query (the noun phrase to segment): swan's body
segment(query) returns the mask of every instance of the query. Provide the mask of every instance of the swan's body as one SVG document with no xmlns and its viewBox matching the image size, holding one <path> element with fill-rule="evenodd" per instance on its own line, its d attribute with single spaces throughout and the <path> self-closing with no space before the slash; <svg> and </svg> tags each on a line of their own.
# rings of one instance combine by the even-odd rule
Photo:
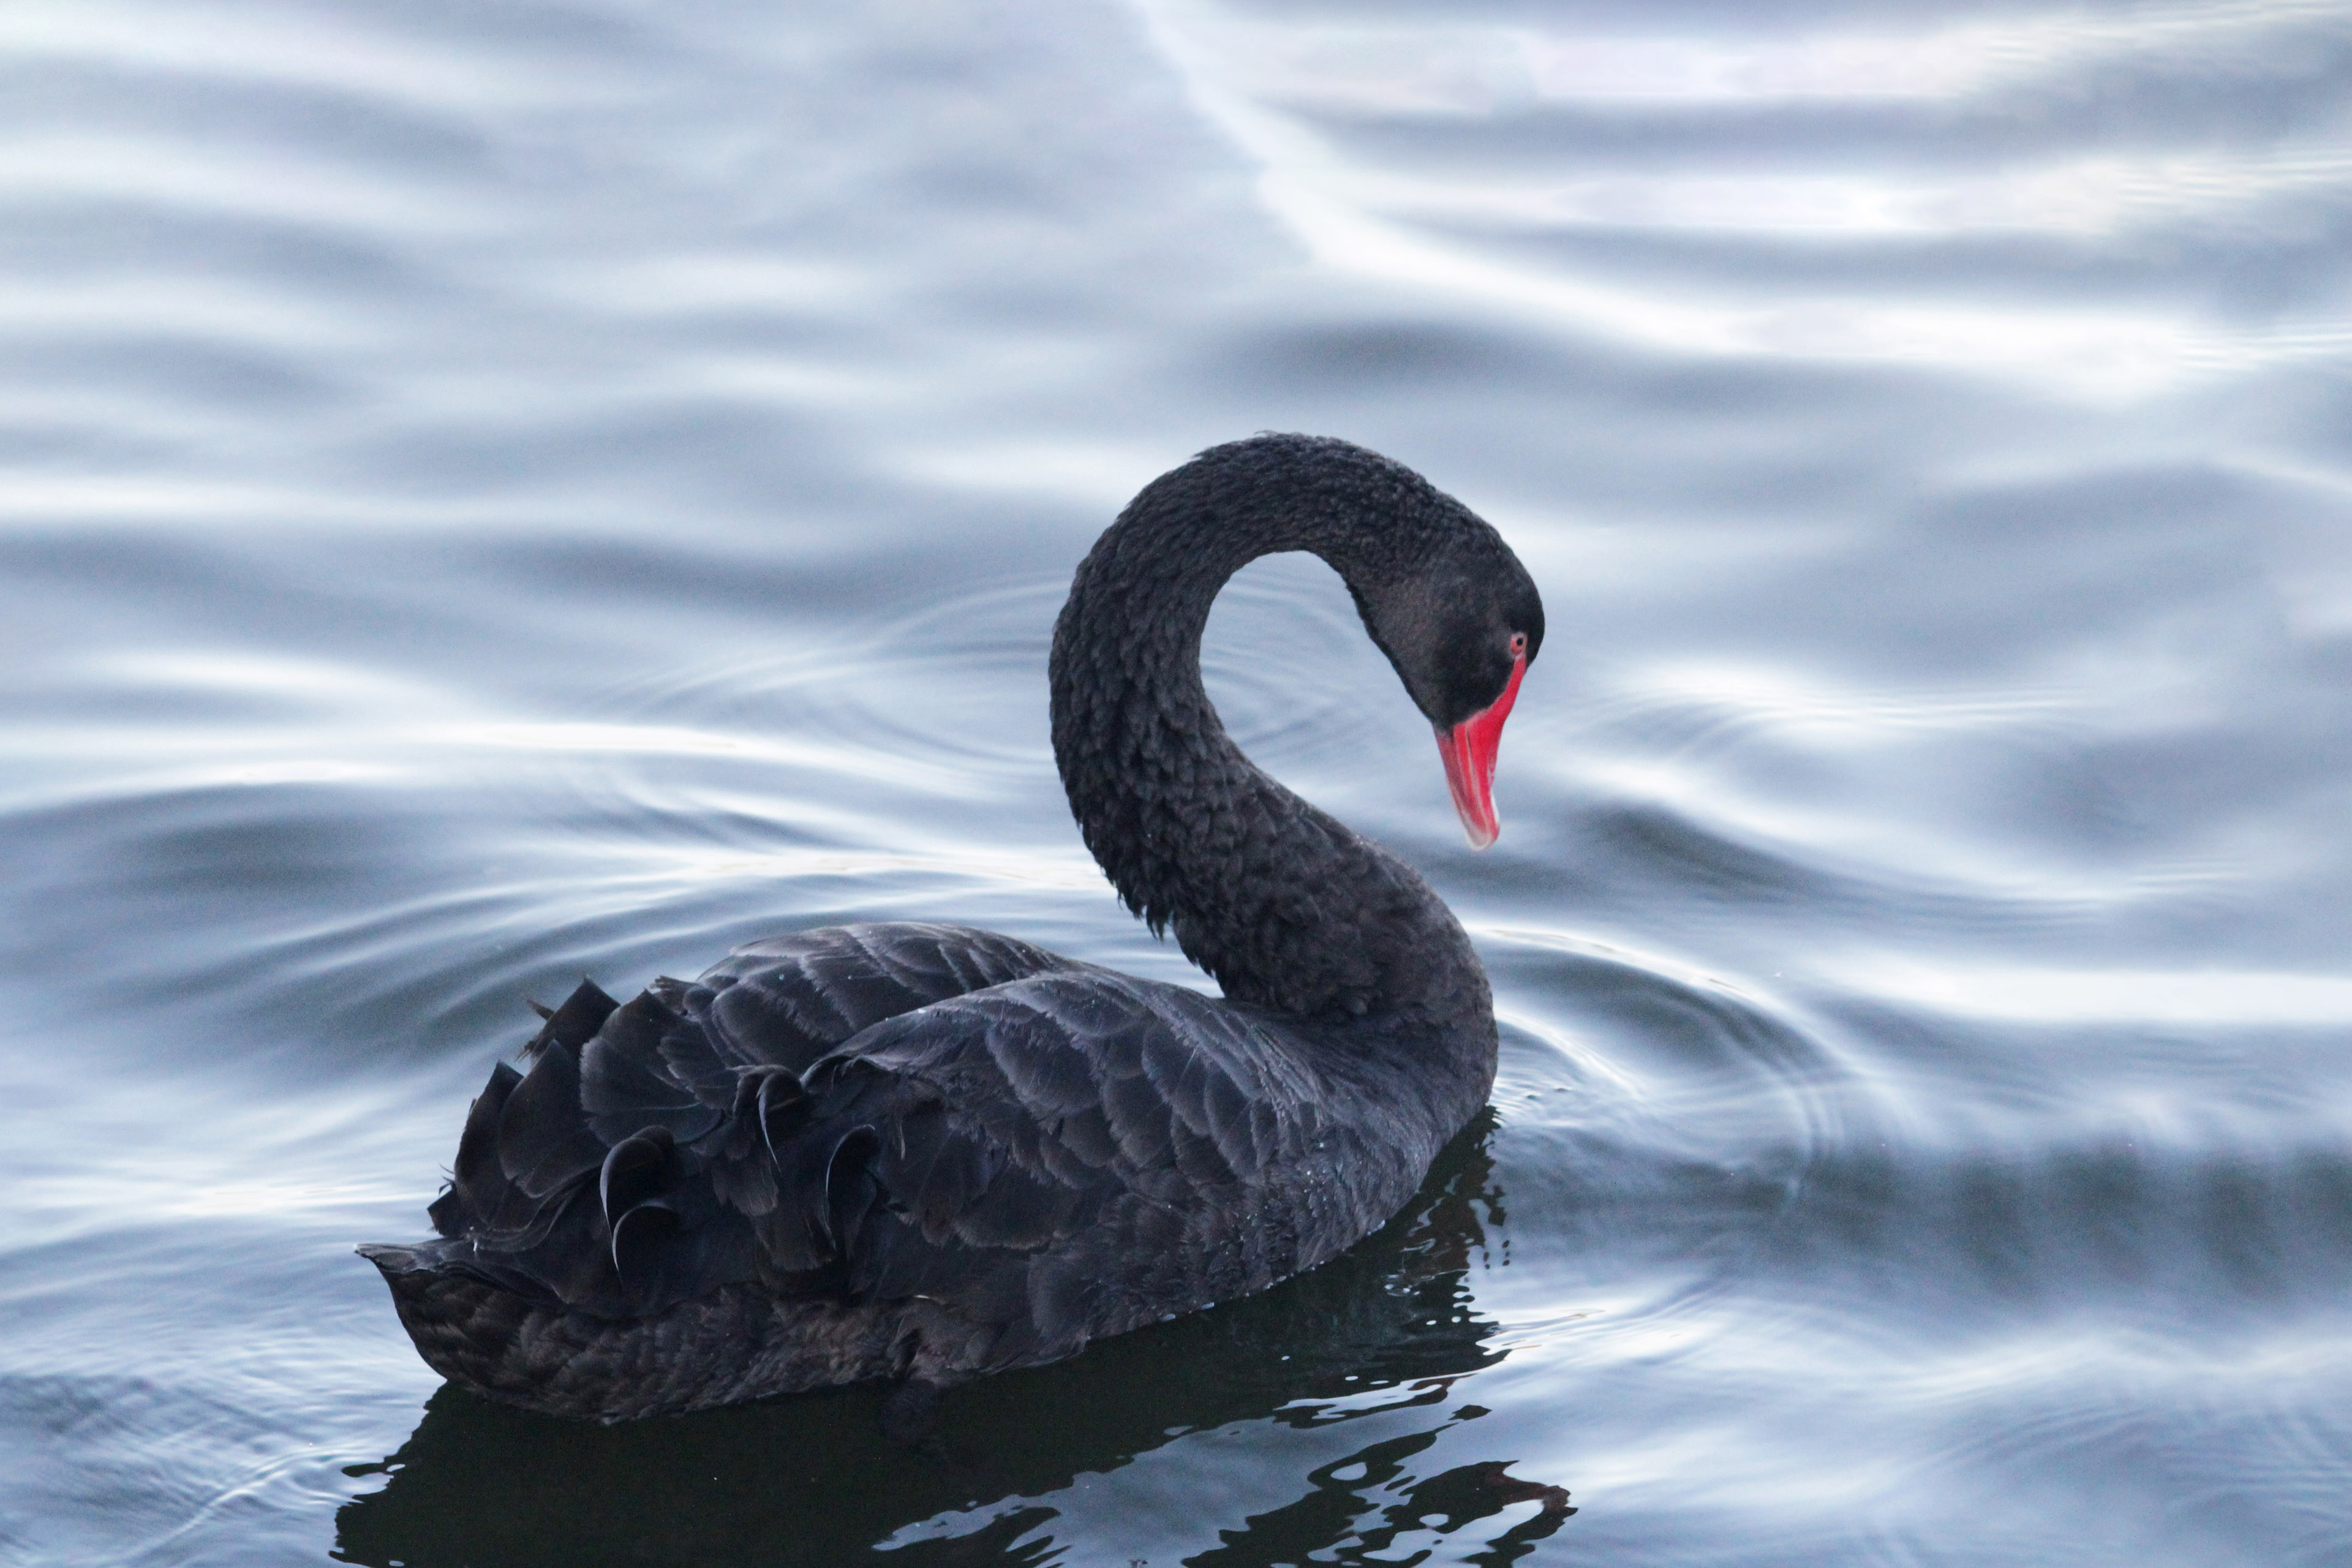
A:
<svg viewBox="0 0 2352 1568">
<path fill-rule="evenodd" d="M 1270 1286 L 1365 1237 L 1408 1201 L 1437 1150 L 1486 1103 L 1496 1046 L 1486 980 L 1459 923 L 1412 870 L 1255 769 L 1226 737 L 1200 684 L 1199 643 L 1214 593 L 1249 558 L 1308 548 L 1337 567 L 1439 737 L 1473 841 L 1492 837 L 1492 743 L 1543 628 L 1534 589 L 1494 531 L 1402 467 L 1338 441 L 1271 436 L 1213 449 L 1147 488 L 1082 564 L 1055 633 L 1052 670 L 1055 753 L 1085 838 L 1128 902 L 1223 984 L 1226 1001 L 1078 963 L 1003 936 L 951 926 L 899 923 L 832 928 L 745 946 L 691 985 L 664 979 L 625 1006 L 584 984 L 532 1042 L 528 1077 L 501 1064 L 469 1116 L 450 1189 L 433 1207 L 436 1240 L 370 1249 L 421 1352 L 438 1372 L 492 1397 L 552 1413 L 617 1419 L 884 1376 L 931 1386 L 1070 1355 L 1091 1340 Z"/>
</svg>

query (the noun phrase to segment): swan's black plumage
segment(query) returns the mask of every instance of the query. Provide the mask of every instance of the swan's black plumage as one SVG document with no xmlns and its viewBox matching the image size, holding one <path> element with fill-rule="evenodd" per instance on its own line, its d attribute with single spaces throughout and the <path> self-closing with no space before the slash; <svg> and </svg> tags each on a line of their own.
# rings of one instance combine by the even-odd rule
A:
<svg viewBox="0 0 2352 1568">
<path fill-rule="evenodd" d="M 1091 1340 L 1265 1287 L 1336 1255 L 1406 1203 L 1437 1150 L 1485 1104 L 1496 1045 L 1486 979 L 1458 922 L 1411 869 L 1255 769 L 1227 738 L 1200 683 L 1199 644 L 1213 595 L 1236 568 L 1270 551 L 1310 549 L 1337 567 L 1416 702 L 1442 731 L 1492 705 L 1542 637 L 1541 606 L 1522 568 L 1490 528 L 1404 467 L 1338 440 L 1272 435 L 1213 449 L 1146 488 L 1082 563 L 1055 630 L 1051 669 L 1055 752 L 1083 836 L 1127 902 L 1223 984 L 1224 1001 L 1074 962 L 1003 936 L 954 926 L 899 923 L 835 927 L 748 945 L 692 984 L 662 979 L 625 1005 L 584 983 L 530 1042 L 527 1072 L 500 1064 L 471 1110 L 428 1242 L 362 1249 L 383 1270 L 404 1323 L 434 1368 L 489 1396 L 553 1413 L 619 1419 L 878 1376 L 937 1384 L 1070 1355 Z"/>
</svg>

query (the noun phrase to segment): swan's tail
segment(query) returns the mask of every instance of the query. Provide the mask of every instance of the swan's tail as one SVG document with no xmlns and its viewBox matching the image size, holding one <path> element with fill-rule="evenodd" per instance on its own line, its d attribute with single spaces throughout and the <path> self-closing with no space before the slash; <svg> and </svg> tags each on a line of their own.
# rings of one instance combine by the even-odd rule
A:
<svg viewBox="0 0 2352 1568">
<path fill-rule="evenodd" d="M 715 1052 L 685 986 L 666 981 L 625 1005 L 584 981 L 525 1047 L 528 1073 L 500 1062 L 470 1109 L 448 1187 L 428 1208 L 437 1236 L 416 1243 L 360 1247 L 383 1275 L 404 1323 L 428 1365 L 478 1393 L 546 1411 L 610 1418 L 727 1402 L 774 1391 L 887 1373 L 893 1356 L 878 1319 L 839 1289 L 840 1260 L 877 1194 L 863 1168 L 872 1133 L 857 1126 L 817 1127 L 797 1077 L 782 1068 L 730 1066 Z"/>
</svg>

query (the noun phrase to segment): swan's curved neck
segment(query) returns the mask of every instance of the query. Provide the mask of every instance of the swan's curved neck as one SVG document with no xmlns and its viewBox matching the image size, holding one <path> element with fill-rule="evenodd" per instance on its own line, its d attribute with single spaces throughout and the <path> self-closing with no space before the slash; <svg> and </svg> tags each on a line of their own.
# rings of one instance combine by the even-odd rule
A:
<svg viewBox="0 0 2352 1568">
<path fill-rule="evenodd" d="M 1147 489 L 1104 535 L 1080 567 L 1056 627 L 1052 656 L 1053 740 L 1064 783 L 1086 842 L 1128 904 L 1159 930 L 1171 928 L 1187 956 L 1221 982 L 1229 998 L 1301 1017 L 1334 1021 L 1381 1015 L 1441 1033 L 1492 1033 L 1491 1006 L 1484 973 L 1454 916 L 1411 868 L 1263 773 L 1229 738 L 1202 687 L 1202 638 L 1214 595 L 1239 567 L 1266 552 L 1309 550 L 1334 566 L 1361 604 L 1416 554 L 1380 493 L 1381 472 L 1226 471 L 1194 463 Z"/>
</svg>

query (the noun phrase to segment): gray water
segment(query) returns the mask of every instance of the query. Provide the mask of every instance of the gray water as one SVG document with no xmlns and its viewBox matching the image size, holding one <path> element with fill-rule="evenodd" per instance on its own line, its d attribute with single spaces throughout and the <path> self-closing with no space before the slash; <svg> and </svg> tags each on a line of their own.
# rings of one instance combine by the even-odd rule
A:
<svg viewBox="0 0 2352 1568">
<path fill-rule="evenodd" d="M 2260 0 L 2145 5 L 1110 3 L 792 6 L 609 0 L 18 0 L 0 14 L 0 1560 L 12 1563 L 846 1563 L 2352 1564 L 2352 5 Z M 1045 637 L 1071 567 L 1128 494 L 1200 447 L 1266 427 L 1339 434 L 1410 462 L 1497 524 L 1540 582 L 1551 630 L 1502 749 L 1500 846 L 1465 849 L 1427 732 L 1319 563 L 1269 559 L 1235 581 L 1211 626 L 1211 689 L 1254 756 L 1423 868 L 1479 942 L 1506 1027 L 1496 1106 L 1390 1232 L 1288 1287 L 951 1395 L 939 1457 L 889 1449 L 866 1390 L 604 1430 L 522 1416 L 437 1386 L 352 1243 L 419 1236 L 472 1092 L 582 973 L 620 991 L 764 934 L 853 918 L 948 918 L 1168 979 L 1190 973 L 1118 909 L 1067 822 L 1045 735 Z"/>
</svg>

